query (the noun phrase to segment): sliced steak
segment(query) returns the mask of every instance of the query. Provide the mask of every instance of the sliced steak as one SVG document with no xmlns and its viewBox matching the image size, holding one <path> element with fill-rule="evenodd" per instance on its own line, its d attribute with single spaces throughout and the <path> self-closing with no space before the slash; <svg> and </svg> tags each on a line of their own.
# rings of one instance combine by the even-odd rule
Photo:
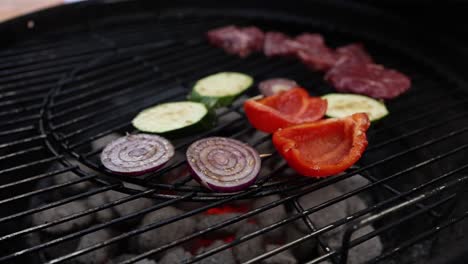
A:
<svg viewBox="0 0 468 264">
<path fill-rule="evenodd" d="M 348 92 L 366 95 L 378 99 L 391 99 L 396 97 L 407 91 L 411 85 L 411 80 L 405 75 L 393 69 L 387 69 L 380 65 L 369 63 L 348 63 L 346 59 L 336 64 L 325 76 L 325 80 L 335 87 L 338 92 Z"/>
<path fill-rule="evenodd" d="M 247 35 L 249 38 L 250 42 L 249 46 L 252 50 L 253 52 L 258 51 L 262 51 L 264 45 L 264 41 L 265 35 L 263 31 L 256 27 L 252 26 L 248 27 L 246 27 L 241 29 L 243 33 Z"/>
<path fill-rule="evenodd" d="M 259 29 L 255 27 L 251 27 L 239 28 L 233 25 L 224 27 L 211 30 L 207 32 L 207 37 L 209 42 L 213 45 L 220 48 L 224 49 L 227 53 L 232 54 L 238 55 L 241 57 L 246 57 L 254 52 L 259 51 L 263 48 L 264 38 L 264 33 Z"/>
<path fill-rule="evenodd" d="M 364 46 L 360 43 L 355 43 L 351 44 L 339 47 L 336 50 L 338 56 L 340 60 L 345 59 L 349 62 L 364 63 L 375 63 L 369 53 L 365 50 Z"/>
<path fill-rule="evenodd" d="M 280 56 L 294 56 L 296 51 L 295 46 L 296 42 L 287 35 L 280 32 L 267 32 L 265 35 L 264 47 L 263 48 L 264 53 L 267 57 Z"/>
<path fill-rule="evenodd" d="M 267 32 L 265 35 L 264 54 L 269 57 L 276 56 L 293 56 L 299 59 L 310 68 L 315 71 L 326 71 L 334 65 L 338 58 L 333 50 L 326 46 L 323 37 L 319 34 L 302 33 L 293 39 L 286 35 L 280 32 Z"/>
<path fill-rule="evenodd" d="M 303 34 L 297 35 L 294 40 L 302 46 L 298 46 L 298 48 L 302 49 L 306 48 L 315 49 L 322 49 L 323 47 L 327 48 L 325 44 L 325 42 L 322 35 L 321 34 L 313 33 L 301 33 Z"/>
<path fill-rule="evenodd" d="M 323 38 L 320 34 L 316 34 L 304 33 L 305 34 L 298 35 L 295 39 L 295 45 L 296 55 L 306 66 L 315 71 L 325 71 L 331 68 L 337 61 L 338 57 L 334 50 L 326 46 Z"/>
</svg>

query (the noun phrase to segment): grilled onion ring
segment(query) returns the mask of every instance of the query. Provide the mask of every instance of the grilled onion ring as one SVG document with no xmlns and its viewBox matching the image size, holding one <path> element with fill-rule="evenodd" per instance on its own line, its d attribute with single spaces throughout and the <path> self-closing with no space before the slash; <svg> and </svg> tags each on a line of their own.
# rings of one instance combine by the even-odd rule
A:
<svg viewBox="0 0 468 264">
<path fill-rule="evenodd" d="M 242 190 L 248 187 L 254 183 L 261 167 L 261 160 L 257 151 L 251 147 L 244 143 L 234 139 L 219 137 L 211 137 L 199 140 L 190 145 L 186 153 L 188 163 L 194 177 L 199 183 L 213 191 L 224 192 L 233 192 Z"/>
<path fill-rule="evenodd" d="M 157 135 L 141 134 L 134 135 L 128 135 L 113 141 L 105 147 L 101 155 L 101 162 L 106 168 L 115 173 L 135 176 L 144 174 L 158 169 L 161 167 L 174 156 L 174 148 L 170 142 L 166 139 Z"/>
</svg>

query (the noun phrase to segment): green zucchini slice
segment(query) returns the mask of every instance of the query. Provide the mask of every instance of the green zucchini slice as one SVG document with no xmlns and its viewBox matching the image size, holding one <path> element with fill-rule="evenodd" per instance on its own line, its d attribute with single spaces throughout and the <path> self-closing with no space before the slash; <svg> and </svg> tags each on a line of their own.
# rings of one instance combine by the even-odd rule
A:
<svg viewBox="0 0 468 264">
<path fill-rule="evenodd" d="M 132 121 L 134 127 L 143 132 L 162 134 L 166 134 L 170 133 L 175 135 L 188 134 L 213 127 L 215 123 L 215 114 L 208 110 L 204 104 L 196 102 L 183 101 L 181 102 L 177 102 L 163 103 L 146 109 L 140 112 Z"/>
<path fill-rule="evenodd" d="M 221 72 L 202 78 L 196 82 L 189 97 L 190 101 L 195 101 L 203 103 L 209 108 L 215 108 L 230 105 L 233 101 L 253 84 L 253 78 L 250 76 L 242 73 L 234 72 Z"/>
<path fill-rule="evenodd" d="M 354 94 L 347 94 L 333 93 L 322 96 L 322 98 L 327 100 L 328 104 L 326 115 L 330 117 L 335 117 L 339 118 L 351 115 L 355 113 L 363 112 L 368 114 L 370 121 L 375 121 L 380 119 L 384 117 L 389 113 L 385 105 L 381 102 L 372 98 L 366 96 Z"/>
</svg>

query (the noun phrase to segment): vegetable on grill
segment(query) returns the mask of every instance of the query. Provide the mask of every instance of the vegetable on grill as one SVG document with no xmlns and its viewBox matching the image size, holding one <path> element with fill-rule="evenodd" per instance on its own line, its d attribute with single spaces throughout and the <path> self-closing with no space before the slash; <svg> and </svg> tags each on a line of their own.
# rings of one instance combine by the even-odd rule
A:
<svg viewBox="0 0 468 264">
<path fill-rule="evenodd" d="M 216 119 L 214 113 L 206 108 L 204 104 L 196 102 L 182 101 L 184 102 L 173 102 L 160 104 L 146 109 L 141 112 L 133 119 L 132 123 L 134 127 L 143 132 L 162 134 L 173 136 L 177 136 L 189 134 L 210 128 L 214 126 Z"/>
<path fill-rule="evenodd" d="M 319 178 L 337 174 L 344 171 L 359 160 L 367 146 L 366 132 L 370 125 L 369 117 L 364 113 L 359 113 L 340 119 L 336 118 L 324 120 L 316 122 L 293 126 L 278 131 L 273 134 L 273 144 L 278 151 L 286 160 L 289 166 L 302 175 L 306 176 Z"/>
<path fill-rule="evenodd" d="M 293 80 L 282 78 L 274 78 L 272 79 L 265 80 L 261 82 L 260 82 L 258 86 L 261 93 L 265 96 L 270 96 L 278 93 L 282 91 L 286 91 L 298 86 L 298 84 Z"/>
<path fill-rule="evenodd" d="M 105 147 L 101 154 L 101 161 L 104 167 L 115 173 L 136 176 L 157 170 L 161 167 L 174 156 L 174 148 L 168 140 L 158 135 L 140 134 L 128 135 L 117 139 L 113 141 Z"/>
<path fill-rule="evenodd" d="M 272 133 L 281 128 L 285 128 L 293 125 L 316 121 L 322 118 L 326 112 L 327 102 L 319 97 L 311 97 L 305 89 L 301 88 L 294 88 L 288 91 L 281 92 L 276 95 L 271 96 L 258 100 L 247 100 L 244 104 L 244 109 L 250 123 L 257 129 L 268 133 Z"/>
<path fill-rule="evenodd" d="M 327 100 L 328 106 L 326 113 L 327 116 L 340 118 L 345 117 L 351 115 L 355 113 L 359 113 L 364 112 L 369 116 L 370 121 L 375 121 L 380 119 L 384 117 L 389 113 L 384 103 L 369 97 L 361 95 L 353 94 L 345 94 L 333 93 L 322 96 L 323 99 Z"/>
<path fill-rule="evenodd" d="M 204 103 L 209 108 L 215 108 L 229 105 L 239 96 L 251 86 L 253 82 L 253 78 L 245 74 L 234 72 L 220 72 L 201 79 L 196 82 L 189 97 L 189 100 Z"/>
<path fill-rule="evenodd" d="M 254 183 L 261 168 L 261 160 L 259 154 L 255 149 L 244 143 L 234 139 L 219 137 L 209 137 L 197 141 L 190 145 L 186 153 L 186 157 L 193 176 L 199 183 L 211 190 L 221 192 L 233 192 L 242 190 L 248 187 Z"/>
</svg>

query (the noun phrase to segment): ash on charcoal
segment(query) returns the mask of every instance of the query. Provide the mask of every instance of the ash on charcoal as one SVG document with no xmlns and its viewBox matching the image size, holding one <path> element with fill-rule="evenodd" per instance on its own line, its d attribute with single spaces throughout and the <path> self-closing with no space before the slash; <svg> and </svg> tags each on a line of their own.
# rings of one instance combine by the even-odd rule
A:
<svg viewBox="0 0 468 264">
<path fill-rule="evenodd" d="M 321 227 L 355 213 L 366 208 L 364 201 L 357 196 L 352 196 L 352 197 L 310 215 L 311 221 Z M 382 244 L 379 237 L 377 236 L 349 250 L 348 263 L 353 264 L 363 263 L 381 254 L 382 250 Z M 332 186 L 318 190 L 318 192 L 314 192 L 315 196 L 308 196 L 310 200 L 307 202 L 303 201 L 309 207 L 313 206 L 342 195 L 340 191 Z M 325 243 L 334 249 L 341 247 L 345 229 L 344 225 L 342 225 L 333 232 L 324 233 L 321 237 Z M 358 230 L 353 234 L 352 239 L 358 238 L 375 230 L 371 226 L 367 226 Z M 320 214 L 323 210 L 325 213 Z M 312 198 L 315 202 L 311 202 Z"/>
<path fill-rule="evenodd" d="M 60 188 L 48 193 L 48 195 L 41 195 L 40 199 L 36 199 L 33 203 L 39 204 L 43 202 L 54 202 L 61 199 L 64 197 L 72 195 L 88 190 L 92 187 L 90 181 L 85 181 L 77 183 Z M 78 180 L 81 178 L 73 172 L 69 171 L 54 175 L 50 177 L 45 178 L 39 181 L 36 185 L 36 190 L 52 187 L 50 186 L 65 184 L 69 182 Z M 46 172 L 51 173 L 57 171 L 63 170 L 64 166 L 57 162 L 50 165 Z M 77 163 L 74 159 L 69 161 L 74 165 Z M 36 196 L 32 197 L 36 198 Z M 31 205 L 34 206 L 34 204 Z"/>
<path fill-rule="evenodd" d="M 308 216 L 316 228 L 320 228 L 340 219 L 347 217 L 348 207 L 348 199 L 343 201 L 342 201 L 326 207 Z M 343 194 L 343 193 L 333 186 L 329 186 L 314 191 L 299 198 L 299 202 L 304 209 L 308 209 L 315 206 L 339 196 Z M 309 228 L 305 224 L 303 221 L 299 221 L 298 229 L 305 234 L 310 232 Z M 326 235 L 331 235 L 335 233 L 342 232 L 343 226 L 340 226 L 336 228 L 324 234 Z"/>
<path fill-rule="evenodd" d="M 70 185 L 65 188 L 61 189 L 60 191 L 63 195 L 67 195 L 79 193 L 88 190 L 94 186 L 90 181 L 83 181 L 78 183 Z M 69 171 L 56 175 L 52 177 L 53 184 L 63 184 L 80 179 L 81 177 L 71 171 Z M 77 166 L 88 175 L 100 175 L 100 173 L 82 164 L 78 161 L 74 159 L 66 159 L 72 166 Z M 54 163 L 49 169 L 50 171 L 62 169 L 64 167 L 58 163 Z"/>
<path fill-rule="evenodd" d="M 169 251 L 159 260 L 158 264 L 178 264 L 182 262 L 184 260 L 186 260 L 192 257 L 192 255 L 181 247 L 177 247 Z"/>
<path fill-rule="evenodd" d="M 43 254 L 45 259 L 49 260 L 57 258 L 75 251 L 77 247 L 79 241 L 75 239 L 76 240 L 71 240 L 62 242 L 54 246 L 43 249 Z M 35 232 L 27 234 L 23 239 L 26 243 L 28 247 L 33 247 L 39 245 L 57 237 L 49 232 L 49 235 L 45 236 L 46 235 L 39 233 Z M 56 235 L 59 236 L 61 235 Z"/>
<path fill-rule="evenodd" d="M 24 239 L 26 243 L 29 247 L 33 247 L 34 246 L 42 243 L 41 240 L 39 233 L 35 233 L 37 232 L 33 233 L 25 234 Z"/>
<path fill-rule="evenodd" d="M 92 187 L 91 182 L 87 181 L 82 181 L 82 182 L 67 186 L 66 188 L 63 188 L 61 192 L 68 195 L 81 192 L 88 189 Z M 71 181 L 75 181 L 82 178 L 73 172 L 69 171 L 64 173 L 53 176 L 53 180 L 55 184 L 64 184 Z M 97 174 L 99 173 L 83 165 L 77 161 L 73 159 L 68 159 L 72 166 L 78 166 L 84 171 L 90 175 Z M 50 170 L 57 170 L 63 168 L 59 163 L 55 163 L 51 166 Z"/>
<path fill-rule="evenodd" d="M 196 263 L 203 264 L 217 264 L 221 263 L 226 264 L 235 264 L 236 262 L 232 252 L 230 248 L 221 251 L 213 255 L 203 259 Z M 202 253 L 210 250 L 216 248 L 225 244 L 223 241 L 217 240 L 210 245 L 210 246 L 206 248 L 202 248 L 197 251 L 197 255 Z"/>
<path fill-rule="evenodd" d="M 36 213 L 37 214 L 32 215 L 32 222 L 34 225 L 38 225 L 53 221 L 88 209 L 86 203 L 83 201 L 74 201 L 69 203 Z M 94 219 L 94 215 L 87 215 L 56 225 L 49 227 L 43 231 L 52 234 L 61 234 L 81 229 L 89 225 Z"/>
<path fill-rule="evenodd" d="M 64 198 L 63 190 L 60 189 L 53 191 L 47 193 L 47 195 L 36 195 L 30 198 L 30 208 L 32 208 L 40 206 L 44 204 L 45 203 L 51 203 Z M 35 190 L 39 190 L 50 187 L 55 184 L 53 177 L 49 177 L 42 180 L 38 182 L 37 183 L 34 188 Z"/>
<path fill-rule="evenodd" d="M 365 186 L 371 183 L 368 179 L 361 175 L 357 174 L 352 176 L 338 182 L 333 185 L 334 186 L 339 190 L 344 193 L 348 193 Z M 359 194 L 359 198 L 368 204 L 372 204 L 375 200 L 376 199 L 375 192 L 373 192 L 373 188 L 369 188 L 370 191 L 364 191 Z"/>
<path fill-rule="evenodd" d="M 314 224 L 319 228 L 346 217 L 356 212 L 366 208 L 364 201 L 357 196 L 353 196 L 346 199 L 328 206 L 316 212 L 309 215 L 309 217 Z M 299 203 L 306 209 L 313 207 L 333 199 L 344 194 L 334 186 L 327 186 L 329 187 L 322 188 L 299 198 Z M 324 234 L 325 236 L 343 232 L 343 224 Z M 306 232 L 310 231 L 303 222 L 298 226 L 301 231 Z"/>
<path fill-rule="evenodd" d="M 309 215 L 309 218 L 315 226 L 318 229 L 341 219 L 345 218 L 349 215 L 366 208 L 365 204 L 358 196 L 353 196 L 344 200 L 326 207 L 314 213 Z M 299 199 L 299 203 L 306 209 L 310 208 L 343 195 L 343 193 L 335 185 L 322 188 L 303 196 Z M 340 244 L 345 231 L 343 224 L 327 232 L 323 233 L 320 237 L 324 242 L 333 248 L 336 248 L 338 240 Z M 304 222 L 297 222 L 299 223 L 296 227 L 299 232 L 303 235 L 310 233 L 310 231 Z M 302 255 L 297 255 L 301 260 L 304 256 L 301 254 L 307 254 L 307 248 L 311 248 L 300 245 L 294 252 Z M 379 244 L 375 246 L 377 250 L 381 245 L 379 237 L 370 241 L 378 241 Z M 374 254 L 375 250 L 369 246 L 370 255 Z M 361 256 L 365 257 L 366 253 Z"/>
<path fill-rule="evenodd" d="M 101 222 L 106 222 L 116 217 L 123 216 L 142 210 L 153 205 L 154 204 L 152 200 L 147 198 L 138 198 L 110 208 L 108 209 L 102 210 L 96 213 L 96 219 Z M 109 191 L 97 194 L 90 197 L 87 201 L 91 207 L 95 207 L 121 199 L 128 196 L 128 195 L 114 191 Z M 131 219 L 133 220 L 127 220 L 127 223 L 134 224 L 138 223 L 142 219 L 136 218 Z"/>
<path fill-rule="evenodd" d="M 82 181 L 82 182 L 77 183 L 67 186 L 60 191 L 64 194 L 74 194 L 88 190 L 92 186 L 90 182 L 86 181 Z M 64 172 L 66 173 L 59 174 L 54 176 L 53 178 L 55 185 L 64 184 L 68 182 L 75 181 L 80 179 L 80 177 L 72 172 Z"/>
<path fill-rule="evenodd" d="M 430 255 L 432 262 L 437 264 L 458 262 L 463 259 L 465 264 L 468 257 L 466 246 L 468 243 L 468 221 L 465 219 L 454 224 L 446 228 L 440 230 L 432 244 Z M 444 222 L 448 218 L 454 218 L 462 216 L 466 211 L 468 207 L 466 201 L 468 198 L 468 192 L 467 191 L 466 184 L 460 188 L 460 190 L 455 198 L 457 201 L 452 205 L 454 206 L 448 216 L 445 217 Z M 424 243 L 421 243 L 420 249 L 424 248 Z M 400 256 L 408 253 L 401 252 Z M 416 221 L 412 220 L 412 224 Z M 422 253 L 423 250 L 418 250 Z M 415 255 L 415 252 L 411 253 Z M 417 251 L 413 249 L 413 251 Z"/>
<path fill-rule="evenodd" d="M 99 264 L 104 263 L 112 257 L 114 252 L 116 248 L 116 244 L 111 244 L 111 245 L 103 247 L 80 256 L 76 258 L 77 263 L 94 264 Z M 99 243 L 112 238 L 112 234 L 110 230 L 104 229 L 97 231 L 86 235 L 81 238 L 78 244 L 77 250 L 83 249 L 91 246 L 97 243 Z"/>
<path fill-rule="evenodd" d="M 190 217 L 188 217 L 169 224 L 166 224 L 158 228 L 151 230 L 133 238 L 131 245 L 137 245 L 137 251 L 142 252 L 158 247 L 190 234 L 195 231 L 196 224 L 195 220 Z M 150 213 L 145 216 L 141 222 L 140 227 L 152 224 L 183 214 L 183 211 L 180 210 L 173 207 L 166 207 Z"/>
<path fill-rule="evenodd" d="M 109 202 L 108 196 L 105 192 L 103 193 L 99 193 L 92 196 L 87 199 L 87 204 L 92 208 L 100 206 Z M 116 214 L 113 209 L 114 208 L 110 208 L 102 210 L 101 210 L 95 213 L 96 219 L 99 222 L 107 222 L 115 218 Z"/>
<path fill-rule="evenodd" d="M 360 264 L 369 261 L 378 256 L 382 253 L 383 246 L 379 237 L 376 236 L 354 247 L 349 249 L 348 256 L 348 264 Z M 344 233 L 338 234 L 329 238 L 325 241 L 331 248 L 336 249 L 342 246 L 342 240 Z M 355 231 L 351 237 L 351 241 L 374 231 L 374 228 L 371 226 L 366 226 L 362 228 Z"/>
<path fill-rule="evenodd" d="M 79 240 L 74 239 L 76 240 L 73 240 L 62 242 L 56 245 L 49 248 L 44 249 L 45 257 L 49 260 L 53 259 L 75 252 L 79 242 Z"/>
<path fill-rule="evenodd" d="M 275 223 L 284 219 L 287 217 L 285 205 L 281 204 L 261 213 L 254 216 L 254 218 L 260 227 L 265 227 Z M 258 208 L 276 201 L 282 198 L 278 195 L 271 195 L 260 198 L 256 199 L 253 203 L 253 209 Z M 280 239 L 284 237 L 284 228 L 280 227 L 272 230 L 264 234 L 265 238 L 274 239 Z"/>
<path fill-rule="evenodd" d="M 112 206 L 113 211 L 118 215 L 116 216 L 123 216 L 140 211 L 146 208 L 153 206 L 154 204 L 153 200 L 146 198 L 138 198 L 113 207 Z M 127 197 L 129 195 L 114 191 L 108 191 L 106 193 L 108 201 L 109 202 L 113 202 L 113 201 Z M 135 217 L 133 221 L 132 219 L 132 223 L 138 222 L 140 220 L 136 218 Z"/>
<path fill-rule="evenodd" d="M 204 214 L 199 216 L 196 225 L 196 229 L 201 231 L 217 224 L 229 220 L 242 214 L 239 213 L 224 213 L 220 214 Z M 208 234 L 223 234 L 227 233 L 232 234 L 236 233 L 239 228 L 247 222 L 243 220 L 238 222 L 230 224 L 223 228 L 211 232 Z"/>
<path fill-rule="evenodd" d="M 292 248 L 291 250 L 294 256 L 301 262 L 305 262 L 311 259 L 316 255 L 316 251 L 317 241 L 315 238 L 311 238 L 302 242 L 298 245 Z M 301 238 L 306 235 L 306 233 L 298 229 L 299 223 L 300 222 L 303 224 L 301 219 L 286 227 L 286 238 L 288 242 L 294 241 Z"/>
<path fill-rule="evenodd" d="M 263 260 L 262 264 L 296 264 L 297 262 L 296 258 L 292 255 L 291 251 L 287 250 L 285 250 L 267 259 Z M 266 251 L 271 251 L 279 247 L 279 245 L 269 244 L 267 245 L 266 246 Z"/>
<path fill-rule="evenodd" d="M 117 264 L 130 259 L 136 257 L 136 255 L 128 254 L 122 254 L 124 255 L 120 255 L 107 262 L 106 264 Z M 151 260 L 146 258 L 135 262 L 133 263 L 135 264 L 158 264 L 153 260 Z"/>
<path fill-rule="evenodd" d="M 89 181 L 84 181 L 82 182 L 67 186 L 66 188 L 62 188 L 60 191 L 63 195 L 67 195 L 79 193 L 90 189 L 94 185 Z M 52 177 L 53 184 L 64 184 L 71 181 L 75 181 L 81 178 L 73 172 L 69 171 L 64 173 L 59 174 Z M 93 150 L 98 150 L 103 148 L 104 146 L 121 135 L 114 133 L 98 139 L 92 143 Z M 101 173 L 86 166 L 74 159 L 66 159 L 72 166 L 77 166 L 83 171 L 89 175 L 100 175 Z M 53 163 L 49 169 L 51 171 L 62 169 L 64 167 L 59 163 Z"/>
<path fill-rule="evenodd" d="M 418 243 L 400 252 L 393 255 L 392 258 L 384 259 L 381 263 L 388 264 L 425 264 L 429 263 L 434 264 L 438 264 L 453 263 L 447 259 L 453 257 L 446 254 L 438 254 L 438 252 L 434 252 L 432 246 L 433 240 L 427 240 L 420 243 Z M 460 246 L 465 247 L 465 243 Z M 433 255 L 430 254 L 432 248 Z M 449 243 L 452 245 L 454 243 Z"/>
<path fill-rule="evenodd" d="M 244 262 L 261 254 L 265 253 L 264 244 L 264 239 L 262 235 L 260 235 L 255 237 L 241 243 L 234 247 L 233 250 L 234 254 L 239 262 Z M 247 235 L 256 231 L 261 228 L 257 224 L 247 223 L 240 228 L 236 234 L 236 238 L 240 238 L 243 236 Z"/>
<path fill-rule="evenodd" d="M 370 181 L 361 175 L 357 174 L 352 176 L 345 179 L 341 180 L 334 184 L 334 186 L 342 192 L 347 193 L 357 189 L 371 183 Z"/>
<path fill-rule="evenodd" d="M 45 248 L 42 252 L 44 257 L 39 260 L 40 263 L 47 262 L 45 261 L 57 258 L 70 253 L 70 252 L 74 252 L 77 246 L 78 242 L 77 240 L 69 240 L 71 241 L 66 241 L 58 244 L 54 246 Z M 33 247 L 41 244 L 47 242 L 46 240 L 41 240 L 41 233 L 30 233 L 25 235 L 23 239 L 28 247 Z"/>
</svg>

